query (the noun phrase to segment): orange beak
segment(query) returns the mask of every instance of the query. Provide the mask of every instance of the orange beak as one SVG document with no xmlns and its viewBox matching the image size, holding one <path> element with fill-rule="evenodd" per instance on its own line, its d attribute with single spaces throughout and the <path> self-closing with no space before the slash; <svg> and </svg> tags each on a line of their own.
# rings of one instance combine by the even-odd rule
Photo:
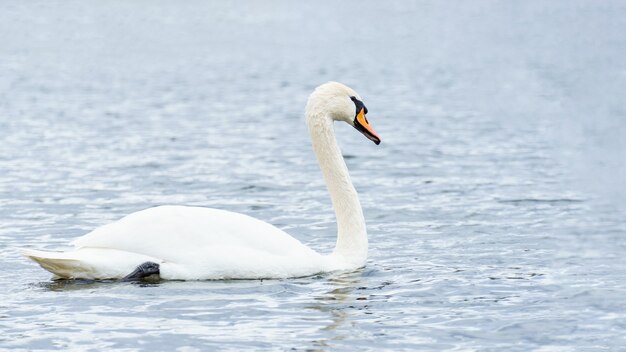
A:
<svg viewBox="0 0 626 352">
<path fill-rule="evenodd" d="M 354 127 L 377 145 L 382 141 L 378 135 L 371 126 L 366 118 L 364 109 L 362 108 L 359 112 L 355 118 L 354 123 Z"/>
</svg>

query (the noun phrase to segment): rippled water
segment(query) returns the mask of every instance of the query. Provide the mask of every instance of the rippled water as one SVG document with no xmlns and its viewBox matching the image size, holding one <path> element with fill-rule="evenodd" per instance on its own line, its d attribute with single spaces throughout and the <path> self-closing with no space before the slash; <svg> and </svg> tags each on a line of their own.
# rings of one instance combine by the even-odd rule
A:
<svg viewBox="0 0 626 352">
<path fill-rule="evenodd" d="M 626 87 L 626 6 L 620 1 L 510 2 L 297 2 L 29 2 L 0 3 L 0 266 L 0 349 L 127 350 L 383 350 L 626 350 L 626 104 L 623 98 Z M 69 240 L 131 212 L 164 203 L 217 207 L 249 214 L 275 224 L 321 252 L 331 251 L 335 236 L 334 215 L 310 146 L 302 115 L 307 96 L 315 86 L 330 79 L 347 83 L 361 93 L 383 142 L 378 148 L 346 125 L 336 128 L 368 222 L 371 249 L 367 267 L 359 271 L 288 280 L 131 283 L 51 281 L 48 273 L 17 255 L 15 247 L 62 248 Z"/>
</svg>

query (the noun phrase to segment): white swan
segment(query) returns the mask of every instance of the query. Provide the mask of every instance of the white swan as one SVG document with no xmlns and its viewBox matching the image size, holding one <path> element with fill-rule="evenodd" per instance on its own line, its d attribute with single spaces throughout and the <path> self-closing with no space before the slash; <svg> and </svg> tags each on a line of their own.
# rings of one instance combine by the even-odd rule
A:
<svg viewBox="0 0 626 352">
<path fill-rule="evenodd" d="M 162 279 L 192 280 L 215 279 L 247 279 L 299 277 L 337 270 L 351 270 L 364 266 L 367 256 L 368 242 L 364 218 L 357 194 L 353 186 L 334 134 L 333 121 L 346 121 L 378 145 L 380 140 L 365 116 L 367 110 L 356 92 L 341 83 L 329 82 L 316 88 L 309 98 L 306 107 L 306 118 L 313 146 L 336 212 L 338 231 L 335 250 L 329 255 L 321 255 L 274 226 L 246 215 L 222 210 L 198 207 L 174 206 L 160 206 L 133 213 L 116 222 L 102 226 L 72 242 L 74 249 L 66 252 L 49 252 L 23 248 L 22 254 L 38 263 L 43 268 L 53 273 L 55 278 L 106 279 L 137 279 L 157 273 Z"/>
</svg>

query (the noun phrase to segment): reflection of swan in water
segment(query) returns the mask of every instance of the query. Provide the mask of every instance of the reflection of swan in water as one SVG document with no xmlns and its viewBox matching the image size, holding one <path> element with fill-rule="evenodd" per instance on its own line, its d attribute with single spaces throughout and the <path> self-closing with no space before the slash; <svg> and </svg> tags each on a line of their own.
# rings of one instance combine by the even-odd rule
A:
<svg viewBox="0 0 626 352">
<path fill-rule="evenodd" d="M 338 273 L 328 278 L 327 282 L 331 285 L 328 291 L 319 296 L 315 297 L 316 303 L 306 307 L 329 315 L 330 321 L 326 326 L 320 328 L 324 335 L 331 335 L 325 338 L 311 341 L 315 348 L 332 348 L 332 342 L 351 338 L 350 318 L 359 315 L 364 306 L 355 302 L 365 298 L 356 294 L 355 290 L 359 287 L 363 287 L 363 269 L 359 269 L 355 271 Z M 343 326 L 346 330 L 345 335 L 341 329 Z"/>
<path fill-rule="evenodd" d="M 66 292 L 86 290 L 93 290 L 105 288 L 118 280 L 86 280 L 78 279 L 76 280 L 58 280 L 42 282 L 32 286 L 35 286 L 47 290 L 57 292 Z M 133 282 L 133 284 L 138 284 L 143 287 L 145 286 L 158 285 L 157 281 L 150 282 L 149 279 L 145 281 Z"/>
<path fill-rule="evenodd" d="M 336 213 L 338 231 L 335 249 L 331 255 L 321 255 L 272 225 L 249 216 L 228 211 L 198 207 L 164 206 L 148 209 L 131 214 L 118 221 L 101 227 L 75 240 L 73 249 L 66 252 L 52 252 L 24 249 L 22 253 L 59 278 L 108 279 L 137 279 L 157 274 L 164 279 L 192 280 L 237 278 L 242 279 L 299 277 L 339 270 L 354 270 L 365 265 L 368 248 L 367 232 L 361 206 L 336 140 L 333 126 L 335 121 L 346 122 L 378 145 L 381 140 L 369 124 L 366 116 L 367 110 L 358 94 L 346 86 L 333 81 L 319 86 L 311 95 L 306 106 L 306 118 L 312 143 Z"/>
</svg>

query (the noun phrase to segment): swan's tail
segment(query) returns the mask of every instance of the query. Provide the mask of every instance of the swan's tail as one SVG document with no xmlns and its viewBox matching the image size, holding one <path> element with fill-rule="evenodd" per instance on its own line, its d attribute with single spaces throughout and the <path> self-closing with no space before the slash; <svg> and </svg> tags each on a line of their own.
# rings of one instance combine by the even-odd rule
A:
<svg viewBox="0 0 626 352">
<path fill-rule="evenodd" d="M 75 274 L 79 272 L 86 272 L 84 263 L 79 260 L 74 254 L 74 252 L 52 252 L 29 249 L 20 249 L 21 254 L 39 264 L 43 268 L 53 274 L 55 279 L 63 278 L 66 279 L 75 277 Z"/>
<path fill-rule="evenodd" d="M 34 261 L 46 270 L 54 274 L 54 279 L 120 279 L 125 277 L 134 270 L 141 264 L 147 262 L 160 263 L 163 261 L 149 256 L 136 253 L 113 249 L 84 247 L 65 252 L 52 252 L 29 249 L 20 249 L 22 255 Z"/>
</svg>

